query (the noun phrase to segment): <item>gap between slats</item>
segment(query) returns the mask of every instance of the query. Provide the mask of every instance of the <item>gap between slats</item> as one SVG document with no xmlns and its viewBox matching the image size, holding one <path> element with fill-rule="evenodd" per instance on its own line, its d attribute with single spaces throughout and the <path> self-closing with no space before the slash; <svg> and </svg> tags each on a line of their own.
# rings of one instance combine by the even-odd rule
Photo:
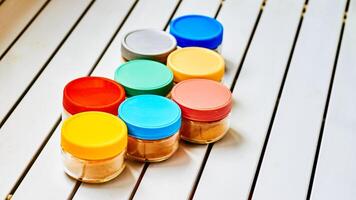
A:
<svg viewBox="0 0 356 200">
<path fill-rule="evenodd" d="M 0 120 L 0 130 L 2 127 L 21 101 L 39 77 L 56 54 L 66 41 L 71 34 L 82 19 L 88 11 L 92 6 L 94 4 L 95 0 L 92 0 L 89 5 L 88 5 L 84 11 L 76 21 L 74 24 L 65 36 L 60 42 L 59 44 L 49 57 L 45 63 L 37 73 L 19 97 L 14 104 L 10 109 L 5 116 L 1 122 Z"/>
<path fill-rule="evenodd" d="M 9 195 L 10 196 L 16 192 L 16 190 L 21 183 L 21 182 L 24 178 L 40 154 L 43 149 L 46 145 L 60 123 L 62 119 L 59 117 L 55 124 L 41 145 L 29 164 L 26 168 L 23 174 L 22 174 L 12 190 L 11 191 Z M 138 0 L 136 0 L 125 17 L 122 22 L 116 30 L 115 32 L 106 45 L 102 52 L 99 56 L 95 63 L 91 68 L 88 74 L 88 76 L 90 76 L 94 70 L 97 65 L 100 61 L 116 36 L 138 2 Z M 75 28 L 77 25 L 85 15 L 90 9 L 95 2 L 95 0 L 93 0 L 87 7 L 80 17 L 73 26 L 72 28 L 66 36 L 59 46 L 52 55 L 51 57 L 52 59 L 54 56 Z M 81 182 L 77 181 L 68 199 L 72 199 L 77 191 L 81 184 Z M 47 66 L 50 62 L 51 59 L 44 65 Z M 36 75 L 36 80 L 40 75 L 39 73 L 37 77 Z M 35 80 L 30 84 L 32 85 L 35 81 Z M 30 88 L 30 87 L 26 90 L 27 92 Z M 21 99 L 22 99 L 25 94 L 24 94 Z"/>
<path fill-rule="evenodd" d="M 12 47 L 18 40 L 33 22 L 40 14 L 46 7 L 49 3 L 52 0 L 47 0 L 36 13 L 27 24 L 16 37 L 5 50 L 0 56 L 0 61 L 1 61 Z M 6 0 L 2 0 L 4 1 L 0 2 L 0 7 L 1 5 L 1 4 Z M 2 122 L 1 121 L 0 124 L 0 128 L 2 124 Z"/>
<path fill-rule="evenodd" d="M 299 35 L 303 22 L 304 16 L 307 11 L 307 7 L 309 0 L 305 0 L 304 6 L 301 15 L 295 35 L 290 54 L 288 58 L 288 59 L 285 71 L 283 76 L 281 85 L 278 94 L 277 99 L 275 104 L 270 122 L 268 128 L 265 140 L 262 149 L 260 157 L 252 184 L 248 199 L 252 199 L 253 198 L 253 194 L 257 181 L 258 177 L 266 150 L 273 125 L 274 120 L 276 115 L 279 104 L 280 99 L 282 94 L 285 83 L 293 56 L 296 45 Z"/>
<path fill-rule="evenodd" d="M 244 52 L 238 68 L 236 73 L 233 79 L 232 84 L 230 88 L 230 90 L 232 93 L 236 84 L 243 65 L 250 46 L 257 28 L 261 17 L 263 13 L 264 8 L 267 4 L 267 0 L 263 0 L 260 7 L 260 10 L 257 17 L 255 22 L 250 36 Z M 202 175 L 207 162 L 211 151 L 214 145 L 214 143 L 210 143 L 212 144 L 208 144 L 201 166 L 199 170 L 190 195 L 189 198 L 191 200 L 195 197 L 194 196 Z M 219 10 L 221 9 L 221 5 L 215 17 L 216 18 L 217 18 Z"/>
<path fill-rule="evenodd" d="M 339 39 L 333 68 L 331 78 L 329 85 L 327 97 L 323 115 L 323 118 L 321 126 L 316 150 L 313 165 L 312 172 L 310 178 L 308 190 L 306 199 L 310 199 L 312 191 L 314 180 L 315 175 L 320 151 L 321 144 L 322 142 L 325 125 L 325 121 L 327 116 L 330 100 L 331 95 L 333 87 L 334 80 L 338 63 L 339 56 L 343 38 L 345 27 L 347 20 L 347 15 L 350 3 L 351 0 L 348 0 L 346 4 L 343 19 L 342 27 L 341 27 Z"/>
</svg>

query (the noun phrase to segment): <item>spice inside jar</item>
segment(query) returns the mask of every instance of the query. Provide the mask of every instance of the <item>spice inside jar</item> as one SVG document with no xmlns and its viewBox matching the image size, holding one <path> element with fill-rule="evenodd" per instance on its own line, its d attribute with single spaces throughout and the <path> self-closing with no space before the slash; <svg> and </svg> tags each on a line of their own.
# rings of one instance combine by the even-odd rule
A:
<svg viewBox="0 0 356 200">
<path fill-rule="evenodd" d="M 125 91 L 123 87 L 119 84 L 113 80 L 101 77 L 81 77 L 73 80 L 66 85 L 63 91 L 63 108 L 62 119 L 66 119 L 72 115 L 82 112 L 89 111 L 97 111 L 106 112 L 117 116 L 117 111 L 120 104 L 124 101 L 125 97 Z"/>
<path fill-rule="evenodd" d="M 177 45 L 180 47 L 191 47 L 193 46 L 207 48 L 218 52 L 220 51 L 223 38 L 223 27 L 221 23 L 215 19 L 207 16 L 199 15 L 186 15 L 177 18 L 173 20 L 170 24 L 170 33 L 175 37 L 177 41 Z"/>
<path fill-rule="evenodd" d="M 223 57 L 219 54 L 214 51 L 205 48 L 195 47 L 188 47 L 175 50 L 169 56 L 167 62 L 167 66 L 173 71 L 174 77 L 174 82 L 178 83 L 178 82 L 189 79 L 196 78 L 208 79 L 216 81 L 221 81 L 224 75 L 225 63 Z"/>
<path fill-rule="evenodd" d="M 217 141 L 223 137 L 229 129 L 230 121 L 230 114 L 232 107 L 232 96 L 230 90 L 222 84 L 218 82 L 204 79 L 190 79 L 179 83 L 172 89 L 172 100 L 176 102 L 180 107 L 182 111 L 182 125 L 180 130 L 181 138 L 187 141 L 200 144 L 205 144 Z"/>
<path fill-rule="evenodd" d="M 167 58 L 170 53 L 176 49 L 176 41 L 174 37 L 168 33 L 164 31 L 152 29 L 141 29 L 139 30 L 135 30 L 128 33 L 124 36 L 121 45 L 121 55 L 125 60 L 144 59 L 154 60 L 162 63 L 166 63 Z"/>
<path fill-rule="evenodd" d="M 117 69 L 115 73 L 115 81 L 116 81 L 123 86 L 125 90 L 128 97 L 145 94 L 153 94 L 163 96 L 167 96 L 170 92 L 173 86 L 173 74 L 171 70 L 165 65 L 161 63 L 155 61 L 147 60 L 134 60 L 123 64 L 119 67 Z"/>
<path fill-rule="evenodd" d="M 128 142 L 127 157 L 136 160 L 140 161 L 157 162 L 165 160 L 171 157 L 176 151 L 179 145 L 179 131 L 181 124 L 181 112 L 179 106 L 171 100 L 161 96 L 155 95 L 140 95 L 126 99 L 119 108 L 119 117 L 127 124 L 128 130 Z"/>
<path fill-rule="evenodd" d="M 116 116 L 102 112 L 91 111 L 89 112 L 83 112 L 72 116 L 64 121 L 61 132 L 61 140 L 62 158 L 64 165 L 65 172 L 71 177 L 82 182 L 93 183 L 100 183 L 108 181 L 118 176 L 123 170 L 125 166 L 124 158 L 125 156 L 127 144 L 127 128 L 124 122 Z"/>
</svg>

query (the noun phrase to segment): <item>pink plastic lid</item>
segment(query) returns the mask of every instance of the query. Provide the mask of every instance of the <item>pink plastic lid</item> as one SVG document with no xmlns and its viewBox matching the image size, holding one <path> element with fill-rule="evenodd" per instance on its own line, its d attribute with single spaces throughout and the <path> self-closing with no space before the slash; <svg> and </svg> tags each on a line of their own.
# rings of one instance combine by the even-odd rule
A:
<svg viewBox="0 0 356 200">
<path fill-rule="evenodd" d="M 180 107 L 182 111 L 182 116 L 188 119 L 198 121 L 215 121 L 220 120 L 224 118 L 231 112 L 232 106 L 232 96 L 230 91 L 227 87 L 220 83 L 215 81 L 204 79 L 189 79 L 176 84 L 172 91 L 172 98 Z"/>
</svg>

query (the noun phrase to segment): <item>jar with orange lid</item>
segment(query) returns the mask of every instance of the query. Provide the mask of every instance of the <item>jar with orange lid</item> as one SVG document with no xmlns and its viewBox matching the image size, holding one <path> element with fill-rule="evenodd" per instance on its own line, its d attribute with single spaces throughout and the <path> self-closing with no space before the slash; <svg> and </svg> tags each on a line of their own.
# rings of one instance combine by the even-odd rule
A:
<svg viewBox="0 0 356 200">
<path fill-rule="evenodd" d="M 182 111 L 182 125 L 180 130 L 181 138 L 187 141 L 200 144 L 205 144 L 217 141 L 223 137 L 229 129 L 230 123 L 230 114 L 232 107 L 232 96 L 230 90 L 222 84 L 215 81 L 203 79 L 189 79 L 176 84 L 172 91 L 172 100 L 176 102 L 180 107 Z"/>
<path fill-rule="evenodd" d="M 106 112 L 117 116 L 117 111 L 120 104 L 122 102 L 125 100 L 125 91 L 123 87 L 118 83 L 113 80 L 108 79 L 103 77 L 81 77 L 73 80 L 66 85 L 63 91 L 63 108 L 62 119 L 66 119 L 72 115 L 82 112 L 89 111 L 97 111 Z"/>
<path fill-rule="evenodd" d="M 65 172 L 71 177 L 82 182 L 93 183 L 100 183 L 108 181 L 119 175 L 123 170 L 125 166 L 124 158 L 125 156 L 127 144 L 127 128 L 124 122 L 114 115 L 103 112 L 89 111 L 91 112 L 83 112 L 72 116 L 65 120 L 62 126 L 61 133 L 61 141 L 62 157 Z"/>
<path fill-rule="evenodd" d="M 179 106 L 170 99 L 156 95 L 139 95 L 127 99 L 119 106 L 119 117 L 127 124 L 128 130 L 128 144 L 127 157 L 138 161 L 157 162 L 165 160 L 171 157 L 176 151 L 179 145 L 179 131 L 181 124 L 181 112 Z"/>
<path fill-rule="evenodd" d="M 176 50 L 169 55 L 167 61 L 167 66 L 173 71 L 174 77 L 174 82 L 177 83 L 189 79 L 197 78 L 208 79 L 220 82 L 224 76 L 225 64 L 223 57 L 215 51 L 204 48 L 196 47 L 189 47 Z"/>
</svg>

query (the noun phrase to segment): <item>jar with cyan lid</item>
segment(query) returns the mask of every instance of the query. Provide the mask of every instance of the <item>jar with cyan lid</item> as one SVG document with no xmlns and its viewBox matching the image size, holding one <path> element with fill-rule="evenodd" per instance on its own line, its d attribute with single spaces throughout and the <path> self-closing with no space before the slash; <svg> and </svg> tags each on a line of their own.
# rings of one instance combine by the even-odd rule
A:
<svg viewBox="0 0 356 200">
<path fill-rule="evenodd" d="M 123 87 L 119 84 L 113 80 L 101 77 L 83 77 L 73 80 L 66 85 L 63 91 L 63 108 L 62 119 L 65 119 L 72 115 L 82 112 L 89 111 L 100 111 L 109 113 L 117 116 L 117 111 L 120 103 L 124 101 L 125 97 L 125 91 Z"/>
<path fill-rule="evenodd" d="M 172 89 L 172 100 L 176 102 L 180 107 L 182 111 L 182 125 L 180 130 L 181 138 L 187 141 L 200 144 L 205 144 L 217 141 L 223 137 L 229 129 L 230 123 L 230 114 L 232 107 L 232 96 L 230 90 L 222 84 L 215 81 L 203 79 L 190 79 L 179 83 Z"/>
<path fill-rule="evenodd" d="M 127 144 L 127 128 L 124 122 L 116 116 L 103 112 L 89 111 L 91 112 L 83 112 L 72 116 L 65 120 L 62 127 L 61 136 L 61 140 L 62 158 L 64 165 L 65 172 L 71 177 L 77 180 L 89 183 L 100 183 L 108 181 L 118 176 L 123 170 L 125 166 L 124 158 L 125 156 Z"/>
<path fill-rule="evenodd" d="M 163 96 L 168 96 L 173 86 L 173 74 L 171 70 L 165 65 L 161 63 L 155 61 L 147 60 L 133 60 L 123 64 L 119 67 L 117 69 L 115 73 L 115 79 L 119 84 L 123 86 L 125 90 L 128 97 L 145 94 L 153 94 Z"/>
<path fill-rule="evenodd" d="M 152 29 L 138 29 L 140 30 L 135 30 L 128 33 L 124 36 L 121 45 L 121 53 L 122 57 L 126 60 L 143 59 L 148 59 L 157 61 L 162 63 L 166 63 L 166 60 L 169 54 L 176 49 L 176 45 L 177 45 L 176 41 L 174 37 L 168 33 L 164 31 Z"/>
<path fill-rule="evenodd" d="M 127 99 L 119 106 L 119 117 L 127 124 L 128 130 L 128 142 L 127 157 L 138 161 L 157 162 L 165 160 L 171 157 L 176 151 L 179 145 L 179 131 L 181 124 L 181 112 L 179 106 L 171 100 L 161 96 L 155 95 L 139 95 Z"/>
<path fill-rule="evenodd" d="M 208 79 L 220 82 L 224 76 L 225 64 L 223 57 L 219 54 L 214 51 L 205 48 L 195 47 L 189 47 L 176 50 L 170 54 L 167 60 L 167 66 L 173 71 L 174 77 L 174 82 L 177 83 L 181 81 L 189 79 L 196 78 Z"/>
<path fill-rule="evenodd" d="M 170 26 L 170 33 L 175 37 L 177 41 L 177 45 L 180 47 L 191 47 L 193 46 L 206 48 L 220 52 L 223 39 L 223 27 L 221 23 L 215 19 L 207 16 L 201 15 L 186 15 L 177 18 L 171 21 Z"/>
</svg>

